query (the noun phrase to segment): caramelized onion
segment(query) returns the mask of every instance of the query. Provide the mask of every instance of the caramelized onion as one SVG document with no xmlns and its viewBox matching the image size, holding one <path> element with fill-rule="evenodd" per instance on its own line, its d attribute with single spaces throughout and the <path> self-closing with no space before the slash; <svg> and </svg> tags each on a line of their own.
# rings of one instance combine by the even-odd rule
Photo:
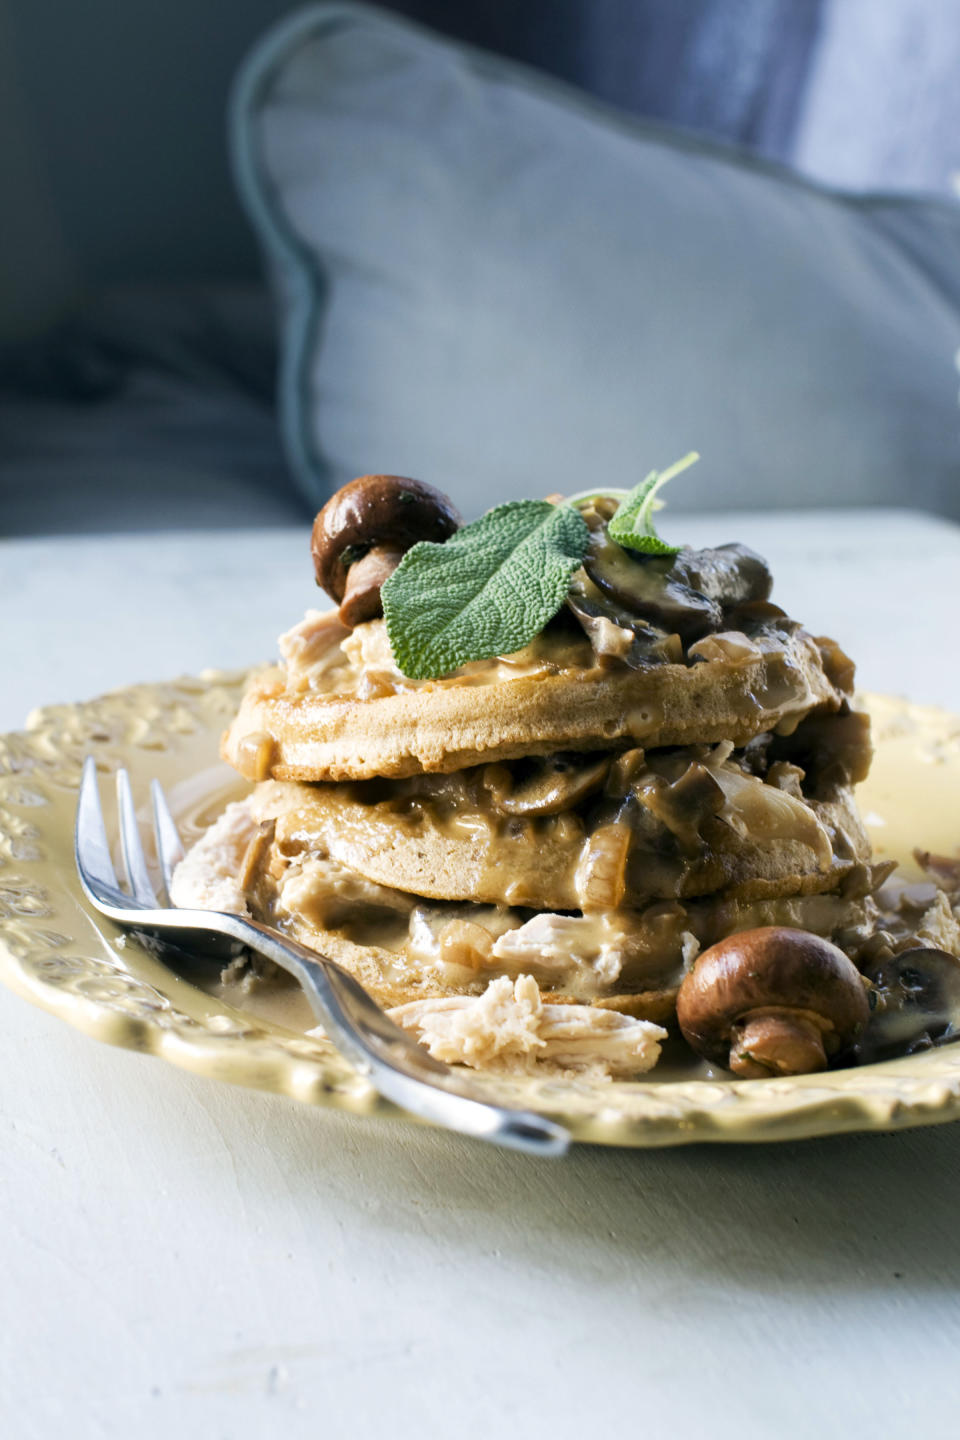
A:
<svg viewBox="0 0 960 1440">
<path fill-rule="evenodd" d="M 597 829 L 585 842 L 575 876 L 575 886 L 583 912 L 616 909 L 623 903 L 626 889 L 626 867 L 632 836 L 631 828 L 626 822 L 618 820 Z"/>
</svg>

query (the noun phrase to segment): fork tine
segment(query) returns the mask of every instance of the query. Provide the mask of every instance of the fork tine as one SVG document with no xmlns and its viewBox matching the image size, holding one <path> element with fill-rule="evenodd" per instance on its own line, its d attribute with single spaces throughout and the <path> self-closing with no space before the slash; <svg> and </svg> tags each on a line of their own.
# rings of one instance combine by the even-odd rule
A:
<svg viewBox="0 0 960 1440">
<path fill-rule="evenodd" d="M 143 907 L 156 909 L 158 902 L 148 870 L 142 846 L 128 772 L 124 769 L 119 769 L 116 776 L 118 809 L 122 853 L 127 878 L 134 900 Z"/>
<path fill-rule="evenodd" d="M 171 881 L 173 870 L 183 857 L 184 849 L 177 827 L 160 783 L 155 778 L 151 784 L 155 841 L 168 902 L 172 904 L 171 893 Z"/>
<path fill-rule="evenodd" d="M 75 835 L 76 863 L 82 879 L 94 890 L 109 890 L 122 895 L 110 853 L 99 796 L 96 762 L 93 756 L 88 756 L 84 764 L 78 802 Z"/>
</svg>

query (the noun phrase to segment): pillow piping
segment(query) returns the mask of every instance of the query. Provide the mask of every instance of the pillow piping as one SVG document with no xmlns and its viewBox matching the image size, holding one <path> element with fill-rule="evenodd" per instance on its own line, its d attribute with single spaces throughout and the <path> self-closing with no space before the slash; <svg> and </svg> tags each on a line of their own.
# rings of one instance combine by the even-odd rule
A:
<svg viewBox="0 0 960 1440">
<path fill-rule="evenodd" d="M 955 220 L 960 207 L 941 195 L 878 191 L 851 193 L 796 173 L 789 167 L 735 145 L 705 139 L 623 113 L 565 83 L 516 62 L 448 38 L 417 23 L 355 0 L 319 0 L 286 16 L 259 39 L 242 62 L 231 89 L 228 106 L 228 150 L 239 197 L 263 249 L 268 267 L 292 279 L 293 291 L 286 297 L 288 329 L 278 371 L 278 417 L 283 444 L 298 487 L 312 504 L 330 489 L 331 469 L 318 451 L 307 420 L 310 406 L 309 357 L 320 330 L 327 280 L 318 262 L 278 206 L 261 164 L 255 133 L 255 116 L 277 75 L 303 40 L 364 19 L 443 48 L 454 47 L 481 73 L 494 69 L 547 99 L 579 112 L 585 118 L 630 135 L 775 178 L 791 187 L 829 198 L 853 211 L 915 209 L 920 203 Z M 938 296 L 941 289 L 923 267 L 911 267 Z M 892 235 L 885 241 L 911 264 L 913 259 Z"/>
</svg>

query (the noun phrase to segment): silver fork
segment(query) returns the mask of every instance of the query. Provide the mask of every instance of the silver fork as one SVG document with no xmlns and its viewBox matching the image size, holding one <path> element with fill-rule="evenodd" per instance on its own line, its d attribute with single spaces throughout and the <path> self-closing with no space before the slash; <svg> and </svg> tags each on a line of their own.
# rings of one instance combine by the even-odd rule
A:
<svg viewBox="0 0 960 1440">
<path fill-rule="evenodd" d="M 500 1106 L 466 1093 L 462 1077 L 434 1058 L 377 1006 L 360 984 L 335 963 L 260 922 L 233 913 L 175 908 L 169 899 L 172 871 L 185 852 L 160 783 L 152 781 L 154 839 L 163 879 L 163 896 L 158 898 L 145 860 L 128 773 L 121 769 L 116 776 L 121 850 L 127 888 L 122 887 L 113 865 L 99 797 L 95 759 L 88 757 L 84 766 L 76 818 L 76 865 L 84 892 L 96 909 L 117 923 L 194 954 L 218 948 L 222 957 L 224 939 L 268 958 L 293 975 L 301 985 L 321 1027 L 345 1057 L 389 1101 L 437 1125 L 508 1147 L 542 1155 L 563 1155 L 571 1142 L 566 1129 L 536 1114 Z"/>
</svg>

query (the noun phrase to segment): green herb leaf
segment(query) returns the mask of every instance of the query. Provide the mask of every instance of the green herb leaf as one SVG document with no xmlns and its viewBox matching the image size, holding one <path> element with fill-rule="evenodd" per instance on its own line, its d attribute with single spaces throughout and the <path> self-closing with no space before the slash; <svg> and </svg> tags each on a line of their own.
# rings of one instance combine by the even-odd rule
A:
<svg viewBox="0 0 960 1440">
<path fill-rule="evenodd" d="M 664 471 L 653 471 L 629 493 L 619 506 L 608 527 L 610 538 L 623 547 L 642 554 L 663 555 L 677 555 L 682 547 L 666 544 L 657 534 L 653 524 L 653 513 L 664 504 L 657 497 L 658 492 L 666 482 L 689 467 L 699 459 L 698 452 L 691 452 Z"/>
<path fill-rule="evenodd" d="M 569 505 L 524 499 L 502 505 L 462 528 L 443 543 L 421 542 L 412 547 L 381 589 L 387 632 L 397 664 L 403 673 L 413 679 L 436 678 L 472 661 L 512 653 L 530 643 L 562 606 L 574 571 L 580 567 L 588 542 L 588 529 L 581 515 Z"/>
</svg>

